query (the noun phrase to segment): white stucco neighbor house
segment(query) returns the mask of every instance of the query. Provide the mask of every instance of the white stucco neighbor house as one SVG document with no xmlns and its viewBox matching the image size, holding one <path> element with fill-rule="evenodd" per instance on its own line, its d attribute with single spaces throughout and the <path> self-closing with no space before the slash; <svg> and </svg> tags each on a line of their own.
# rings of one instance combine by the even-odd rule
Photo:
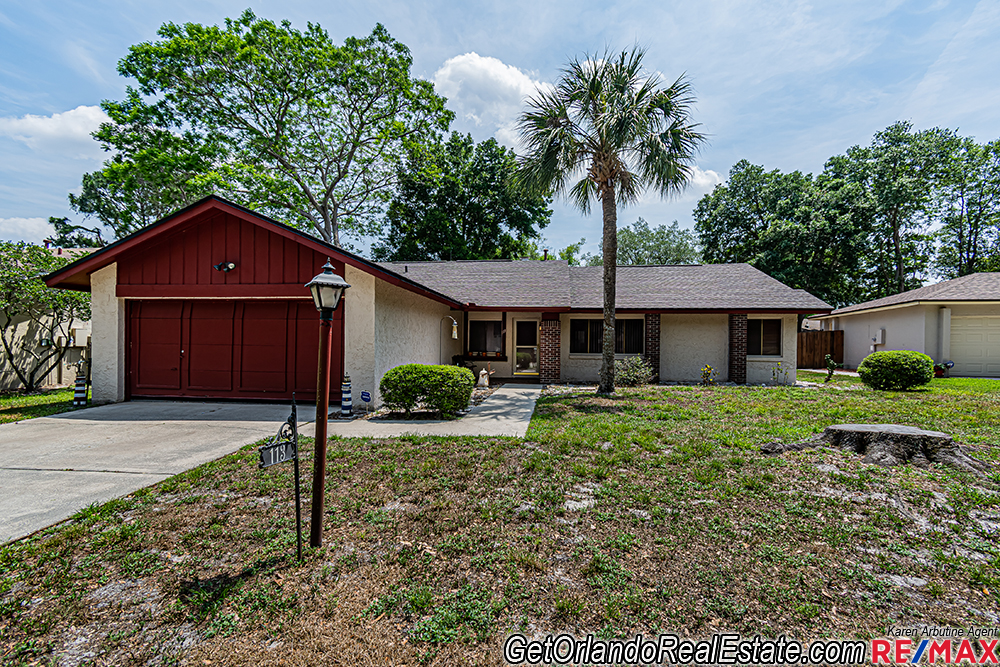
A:
<svg viewBox="0 0 1000 667">
<path fill-rule="evenodd" d="M 477 261 L 376 263 L 222 199 L 211 196 L 46 277 L 49 286 L 92 292 L 92 378 L 95 403 L 154 397 L 260 400 L 314 399 L 316 390 L 318 316 L 305 285 L 328 259 L 351 286 L 334 316 L 333 400 L 339 400 L 341 374 L 349 375 L 355 395 L 368 390 L 378 405 L 378 383 L 388 369 L 404 363 L 461 363 L 494 371 L 494 378 L 527 382 L 596 381 L 601 364 L 602 332 L 602 268 L 569 266 L 565 261 Z M 721 381 L 765 383 L 778 363 L 794 377 L 798 314 L 828 313 L 832 307 L 802 290 L 795 290 L 745 264 L 689 266 L 623 266 L 618 269 L 616 355 L 646 357 L 660 381 L 695 381 L 706 363 L 717 369 Z"/>
<path fill-rule="evenodd" d="M 950 375 L 962 377 L 1000 377 L 1000 272 L 973 274 L 871 301 L 838 309 L 811 319 L 822 322 L 824 330 L 844 330 L 845 366 L 855 369 L 864 357 L 876 350 L 913 350 L 929 355 L 937 363 L 954 362 Z"/>
</svg>

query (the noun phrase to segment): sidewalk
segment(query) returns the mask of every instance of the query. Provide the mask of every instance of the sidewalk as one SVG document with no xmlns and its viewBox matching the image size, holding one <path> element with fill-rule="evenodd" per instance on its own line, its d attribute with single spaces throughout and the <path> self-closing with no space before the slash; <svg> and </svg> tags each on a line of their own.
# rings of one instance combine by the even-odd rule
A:
<svg viewBox="0 0 1000 667">
<path fill-rule="evenodd" d="M 331 418 L 328 423 L 328 436 L 373 438 L 394 437 L 409 435 L 457 437 L 467 436 L 504 437 L 524 437 L 542 388 L 538 385 L 505 384 L 479 405 L 472 408 L 463 418 L 452 420 L 367 420 L 360 419 L 344 422 Z M 301 435 L 312 437 L 315 432 L 315 424 L 311 423 L 299 429 Z"/>
</svg>

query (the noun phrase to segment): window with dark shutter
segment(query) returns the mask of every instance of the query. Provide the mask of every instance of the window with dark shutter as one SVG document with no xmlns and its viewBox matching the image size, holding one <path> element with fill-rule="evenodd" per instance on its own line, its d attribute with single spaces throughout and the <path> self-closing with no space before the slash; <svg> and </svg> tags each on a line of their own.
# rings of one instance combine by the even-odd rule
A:
<svg viewBox="0 0 1000 667">
<path fill-rule="evenodd" d="M 624 320 L 619 318 L 616 322 L 616 337 L 615 350 L 616 354 L 641 354 L 643 350 L 643 320 L 630 319 Z"/>
<path fill-rule="evenodd" d="M 781 356 L 781 319 L 750 319 L 748 323 L 748 347 L 747 354 L 753 356 Z"/>
<path fill-rule="evenodd" d="M 469 352 L 478 352 L 497 353 L 502 352 L 502 323 L 498 321 L 478 321 L 474 320 L 469 322 L 469 343 L 468 348 Z"/>
<path fill-rule="evenodd" d="M 579 354 L 601 354 L 603 347 L 603 319 L 570 319 L 570 353 Z M 643 320 L 629 319 L 617 319 L 615 330 L 615 354 L 639 354 L 643 353 L 644 333 Z"/>
</svg>

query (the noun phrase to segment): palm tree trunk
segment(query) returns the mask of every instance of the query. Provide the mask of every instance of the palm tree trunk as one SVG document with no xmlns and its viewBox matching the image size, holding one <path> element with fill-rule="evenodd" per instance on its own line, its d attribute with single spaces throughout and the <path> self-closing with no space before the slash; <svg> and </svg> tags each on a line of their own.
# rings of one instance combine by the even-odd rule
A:
<svg viewBox="0 0 1000 667">
<path fill-rule="evenodd" d="M 604 321 L 602 363 L 599 379 L 598 394 L 614 394 L 615 328 L 616 277 L 617 259 L 617 213 L 614 186 L 609 184 L 602 191 L 603 225 L 603 276 L 604 298 L 603 309 Z"/>
</svg>

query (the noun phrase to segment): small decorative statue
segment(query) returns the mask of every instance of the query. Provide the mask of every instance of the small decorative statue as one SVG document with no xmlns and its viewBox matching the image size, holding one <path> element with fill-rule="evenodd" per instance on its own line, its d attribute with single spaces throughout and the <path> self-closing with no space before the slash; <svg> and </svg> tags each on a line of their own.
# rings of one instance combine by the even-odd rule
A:
<svg viewBox="0 0 1000 667">
<path fill-rule="evenodd" d="M 489 386 L 489 376 L 495 372 L 490 369 L 490 364 L 487 364 L 487 367 L 480 371 L 477 387 L 488 388 Z"/>
</svg>

